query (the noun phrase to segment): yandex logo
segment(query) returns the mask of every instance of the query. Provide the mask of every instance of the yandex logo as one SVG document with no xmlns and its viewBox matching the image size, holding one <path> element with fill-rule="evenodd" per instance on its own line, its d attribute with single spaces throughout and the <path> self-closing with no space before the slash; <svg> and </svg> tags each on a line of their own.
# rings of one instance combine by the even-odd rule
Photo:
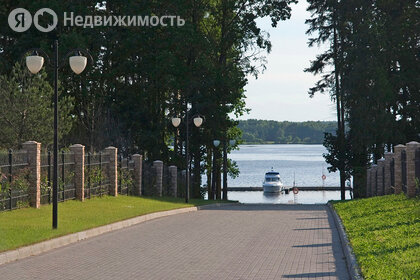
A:
<svg viewBox="0 0 420 280">
<path fill-rule="evenodd" d="M 43 8 L 37 11 L 34 15 L 33 20 L 29 11 L 23 8 L 14 9 L 9 15 L 8 20 L 9 27 L 16 32 L 25 32 L 31 27 L 32 23 L 39 31 L 44 32 L 49 32 L 55 29 L 58 23 L 58 18 L 56 13 L 52 10 L 48 8 Z M 52 22 L 51 22 L 44 26 L 40 24 L 40 17 L 48 16 L 48 15 L 52 18 Z"/>
</svg>

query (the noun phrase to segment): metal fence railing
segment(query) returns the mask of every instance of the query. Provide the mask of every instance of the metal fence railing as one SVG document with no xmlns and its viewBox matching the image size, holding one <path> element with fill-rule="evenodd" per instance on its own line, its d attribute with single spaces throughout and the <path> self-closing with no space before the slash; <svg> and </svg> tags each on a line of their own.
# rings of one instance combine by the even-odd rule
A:
<svg viewBox="0 0 420 280">
<path fill-rule="evenodd" d="M 407 193 L 407 166 L 406 151 L 403 150 L 401 153 L 401 165 L 402 183 L 402 189 L 404 193 Z"/>
<path fill-rule="evenodd" d="M 118 157 L 118 193 L 122 195 L 131 195 L 135 194 L 134 189 L 134 163 L 131 157 L 124 158 L 121 154 Z"/>
<path fill-rule="evenodd" d="M 58 201 L 60 202 L 68 200 L 75 199 L 76 193 L 74 182 L 74 156 L 72 152 L 67 152 L 63 150 L 59 153 L 58 160 Z M 52 199 L 53 161 L 53 154 L 49 151 L 41 154 L 41 204 L 51 203 Z"/>
<path fill-rule="evenodd" d="M 0 211 L 16 209 L 29 206 L 31 197 L 30 184 L 34 178 L 30 172 L 34 171 L 32 165 L 33 163 L 36 167 L 38 163 L 28 162 L 28 155 L 26 151 L 9 151 L 0 152 Z M 131 156 L 125 158 L 120 154 L 117 158 L 118 193 L 122 195 L 138 195 L 155 196 L 160 195 L 157 184 L 157 174 L 152 162 L 142 161 L 142 191 L 140 195 L 135 187 L 135 169 L 134 162 Z M 84 166 L 84 197 L 88 198 L 110 194 L 111 183 L 109 179 L 110 157 L 109 153 L 85 153 Z M 76 198 L 75 169 L 76 165 L 74 152 L 63 150 L 59 152 L 57 160 L 58 166 L 58 201 L 62 202 Z M 52 203 L 53 172 L 54 156 L 52 152 L 41 150 L 40 158 L 40 204 L 47 204 Z M 172 196 L 171 177 L 168 166 L 163 165 L 162 190 L 162 196 Z M 185 174 L 178 170 L 178 188 L 177 193 L 179 197 L 185 197 Z"/>
<path fill-rule="evenodd" d="M 45 204 L 53 202 L 52 201 L 52 174 L 53 172 L 52 167 L 53 165 L 52 154 L 49 150 L 47 153 L 42 153 L 41 156 L 41 204 Z"/>
<path fill-rule="evenodd" d="M 28 181 L 29 171 L 26 151 L 14 151 L 10 150 L 7 152 L 0 152 L 0 211 L 9 210 L 25 207 L 29 205 L 28 187 L 29 187 Z"/>
<path fill-rule="evenodd" d="M 395 187 L 395 172 L 394 168 L 395 164 L 394 158 L 393 158 L 390 163 L 390 172 L 391 186 L 394 186 Z M 395 192 L 395 188 L 390 188 L 392 189 L 390 190 L 392 194 Z"/>
<path fill-rule="evenodd" d="M 156 171 L 151 162 L 143 161 L 142 166 L 142 191 L 143 191 L 142 195 L 150 196 L 157 195 L 156 182 Z"/>
<path fill-rule="evenodd" d="M 420 148 L 417 148 L 415 152 L 415 173 L 416 187 L 416 194 L 417 196 L 420 195 Z"/>
<path fill-rule="evenodd" d="M 101 152 L 97 153 L 88 153 L 85 157 L 85 197 L 88 198 L 105 195 L 109 193 L 109 188 L 110 184 L 109 179 L 107 175 L 107 167 L 109 164 L 109 155 L 108 155 Z"/>
<path fill-rule="evenodd" d="M 74 199 L 76 198 L 76 191 L 74 183 L 74 155 L 70 152 L 64 152 L 63 150 L 59 156 L 59 163 L 58 168 L 59 166 L 59 201 L 64 201 Z"/>
</svg>

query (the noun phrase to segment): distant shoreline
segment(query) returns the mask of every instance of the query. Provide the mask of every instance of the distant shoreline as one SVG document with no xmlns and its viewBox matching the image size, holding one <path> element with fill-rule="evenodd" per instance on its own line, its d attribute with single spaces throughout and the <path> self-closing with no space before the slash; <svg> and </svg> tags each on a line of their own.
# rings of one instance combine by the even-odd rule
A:
<svg viewBox="0 0 420 280">
<path fill-rule="evenodd" d="M 322 122 L 320 121 L 292 122 L 285 121 L 283 122 L 251 119 L 250 119 L 248 120 L 240 120 L 237 127 L 242 131 L 242 141 L 247 144 L 322 144 L 324 141 L 326 132 L 334 135 L 337 127 L 337 123 L 333 121 Z"/>
<path fill-rule="evenodd" d="M 264 143 L 258 142 L 243 142 L 238 145 L 276 145 L 280 144 L 285 145 L 318 145 L 322 145 L 323 143 L 290 143 L 286 143 L 268 142 L 262 142 Z"/>
</svg>

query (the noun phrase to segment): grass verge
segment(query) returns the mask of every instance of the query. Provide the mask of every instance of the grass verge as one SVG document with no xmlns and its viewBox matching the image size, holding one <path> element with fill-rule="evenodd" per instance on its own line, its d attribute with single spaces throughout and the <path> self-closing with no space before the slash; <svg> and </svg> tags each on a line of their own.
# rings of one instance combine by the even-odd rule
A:
<svg viewBox="0 0 420 280">
<path fill-rule="evenodd" d="M 403 195 L 390 195 L 343 202 L 333 202 L 334 207 L 341 218 L 347 234 L 365 279 L 420 279 L 420 199 L 408 199 Z"/>
<path fill-rule="evenodd" d="M 119 196 L 117 197 L 106 196 L 99 198 L 93 198 L 82 202 L 73 200 L 58 204 L 58 229 L 52 230 L 52 205 L 43 205 L 40 209 L 28 208 L 21 209 L 5 212 L 0 212 L 0 252 L 13 249 L 68 234 L 81 231 L 138 216 L 150 213 L 174 209 L 208 204 L 221 201 L 213 201 L 190 199 L 190 203 L 186 204 L 182 198 L 150 198 L 127 196 Z"/>
</svg>

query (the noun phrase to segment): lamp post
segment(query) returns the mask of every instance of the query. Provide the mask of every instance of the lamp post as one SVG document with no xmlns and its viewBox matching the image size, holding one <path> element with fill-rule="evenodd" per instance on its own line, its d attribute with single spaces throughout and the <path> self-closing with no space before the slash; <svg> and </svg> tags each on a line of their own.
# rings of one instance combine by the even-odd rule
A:
<svg viewBox="0 0 420 280">
<path fill-rule="evenodd" d="M 58 54 L 58 39 L 54 39 L 54 58 L 53 63 L 48 64 L 53 67 L 54 73 L 54 132 L 53 155 L 53 199 L 52 222 L 53 229 L 57 229 L 58 225 L 58 69 L 60 68 Z M 86 50 L 80 49 L 74 49 L 65 56 L 65 59 L 69 58 L 69 63 L 70 67 L 74 73 L 79 74 L 83 72 L 87 64 L 87 57 L 82 55 L 81 53 L 87 54 L 92 61 L 92 58 Z M 42 49 L 35 49 L 37 48 L 26 51 L 25 54 L 32 51 L 33 53 L 26 57 L 26 65 L 29 71 L 33 74 L 37 74 L 43 66 L 45 58 L 50 62 L 49 57 Z"/>
<path fill-rule="evenodd" d="M 227 200 L 228 199 L 227 196 L 228 191 L 227 190 L 227 153 L 227 139 L 225 139 L 223 149 L 223 200 Z M 234 146 L 236 142 L 236 140 L 232 140 L 234 139 L 228 141 L 230 146 Z"/>
<path fill-rule="evenodd" d="M 217 177 L 217 171 L 216 167 L 217 163 L 217 156 L 216 158 L 217 153 L 217 149 L 220 144 L 220 140 L 213 140 L 213 144 L 215 148 L 213 156 L 213 171 L 212 190 L 211 199 L 213 200 L 219 196 L 217 190 L 216 191 Z"/>
<path fill-rule="evenodd" d="M 189 172 L 190 167 L 189 152 L 189 123 L 191 120 L 189 116 L 189 112 L 190 108 L 189 104 L 187 102 L 185 118 L 186 130 L 186 139 L 185 143 L 186 161 L 186 179 L 185 200 L 187 204 L 189 201 L 189 181 L 190 177 Z M 200 127 L 202 124 L 204 119 L 199 115 L 197 114 L 192 117 L 193 122 L 196 127 Z M 176 129 L 181 123 L 181 118 L 177 117 L 173 117 L 175 118 L 172 118 L 172 124 Z"/>
</svg>

